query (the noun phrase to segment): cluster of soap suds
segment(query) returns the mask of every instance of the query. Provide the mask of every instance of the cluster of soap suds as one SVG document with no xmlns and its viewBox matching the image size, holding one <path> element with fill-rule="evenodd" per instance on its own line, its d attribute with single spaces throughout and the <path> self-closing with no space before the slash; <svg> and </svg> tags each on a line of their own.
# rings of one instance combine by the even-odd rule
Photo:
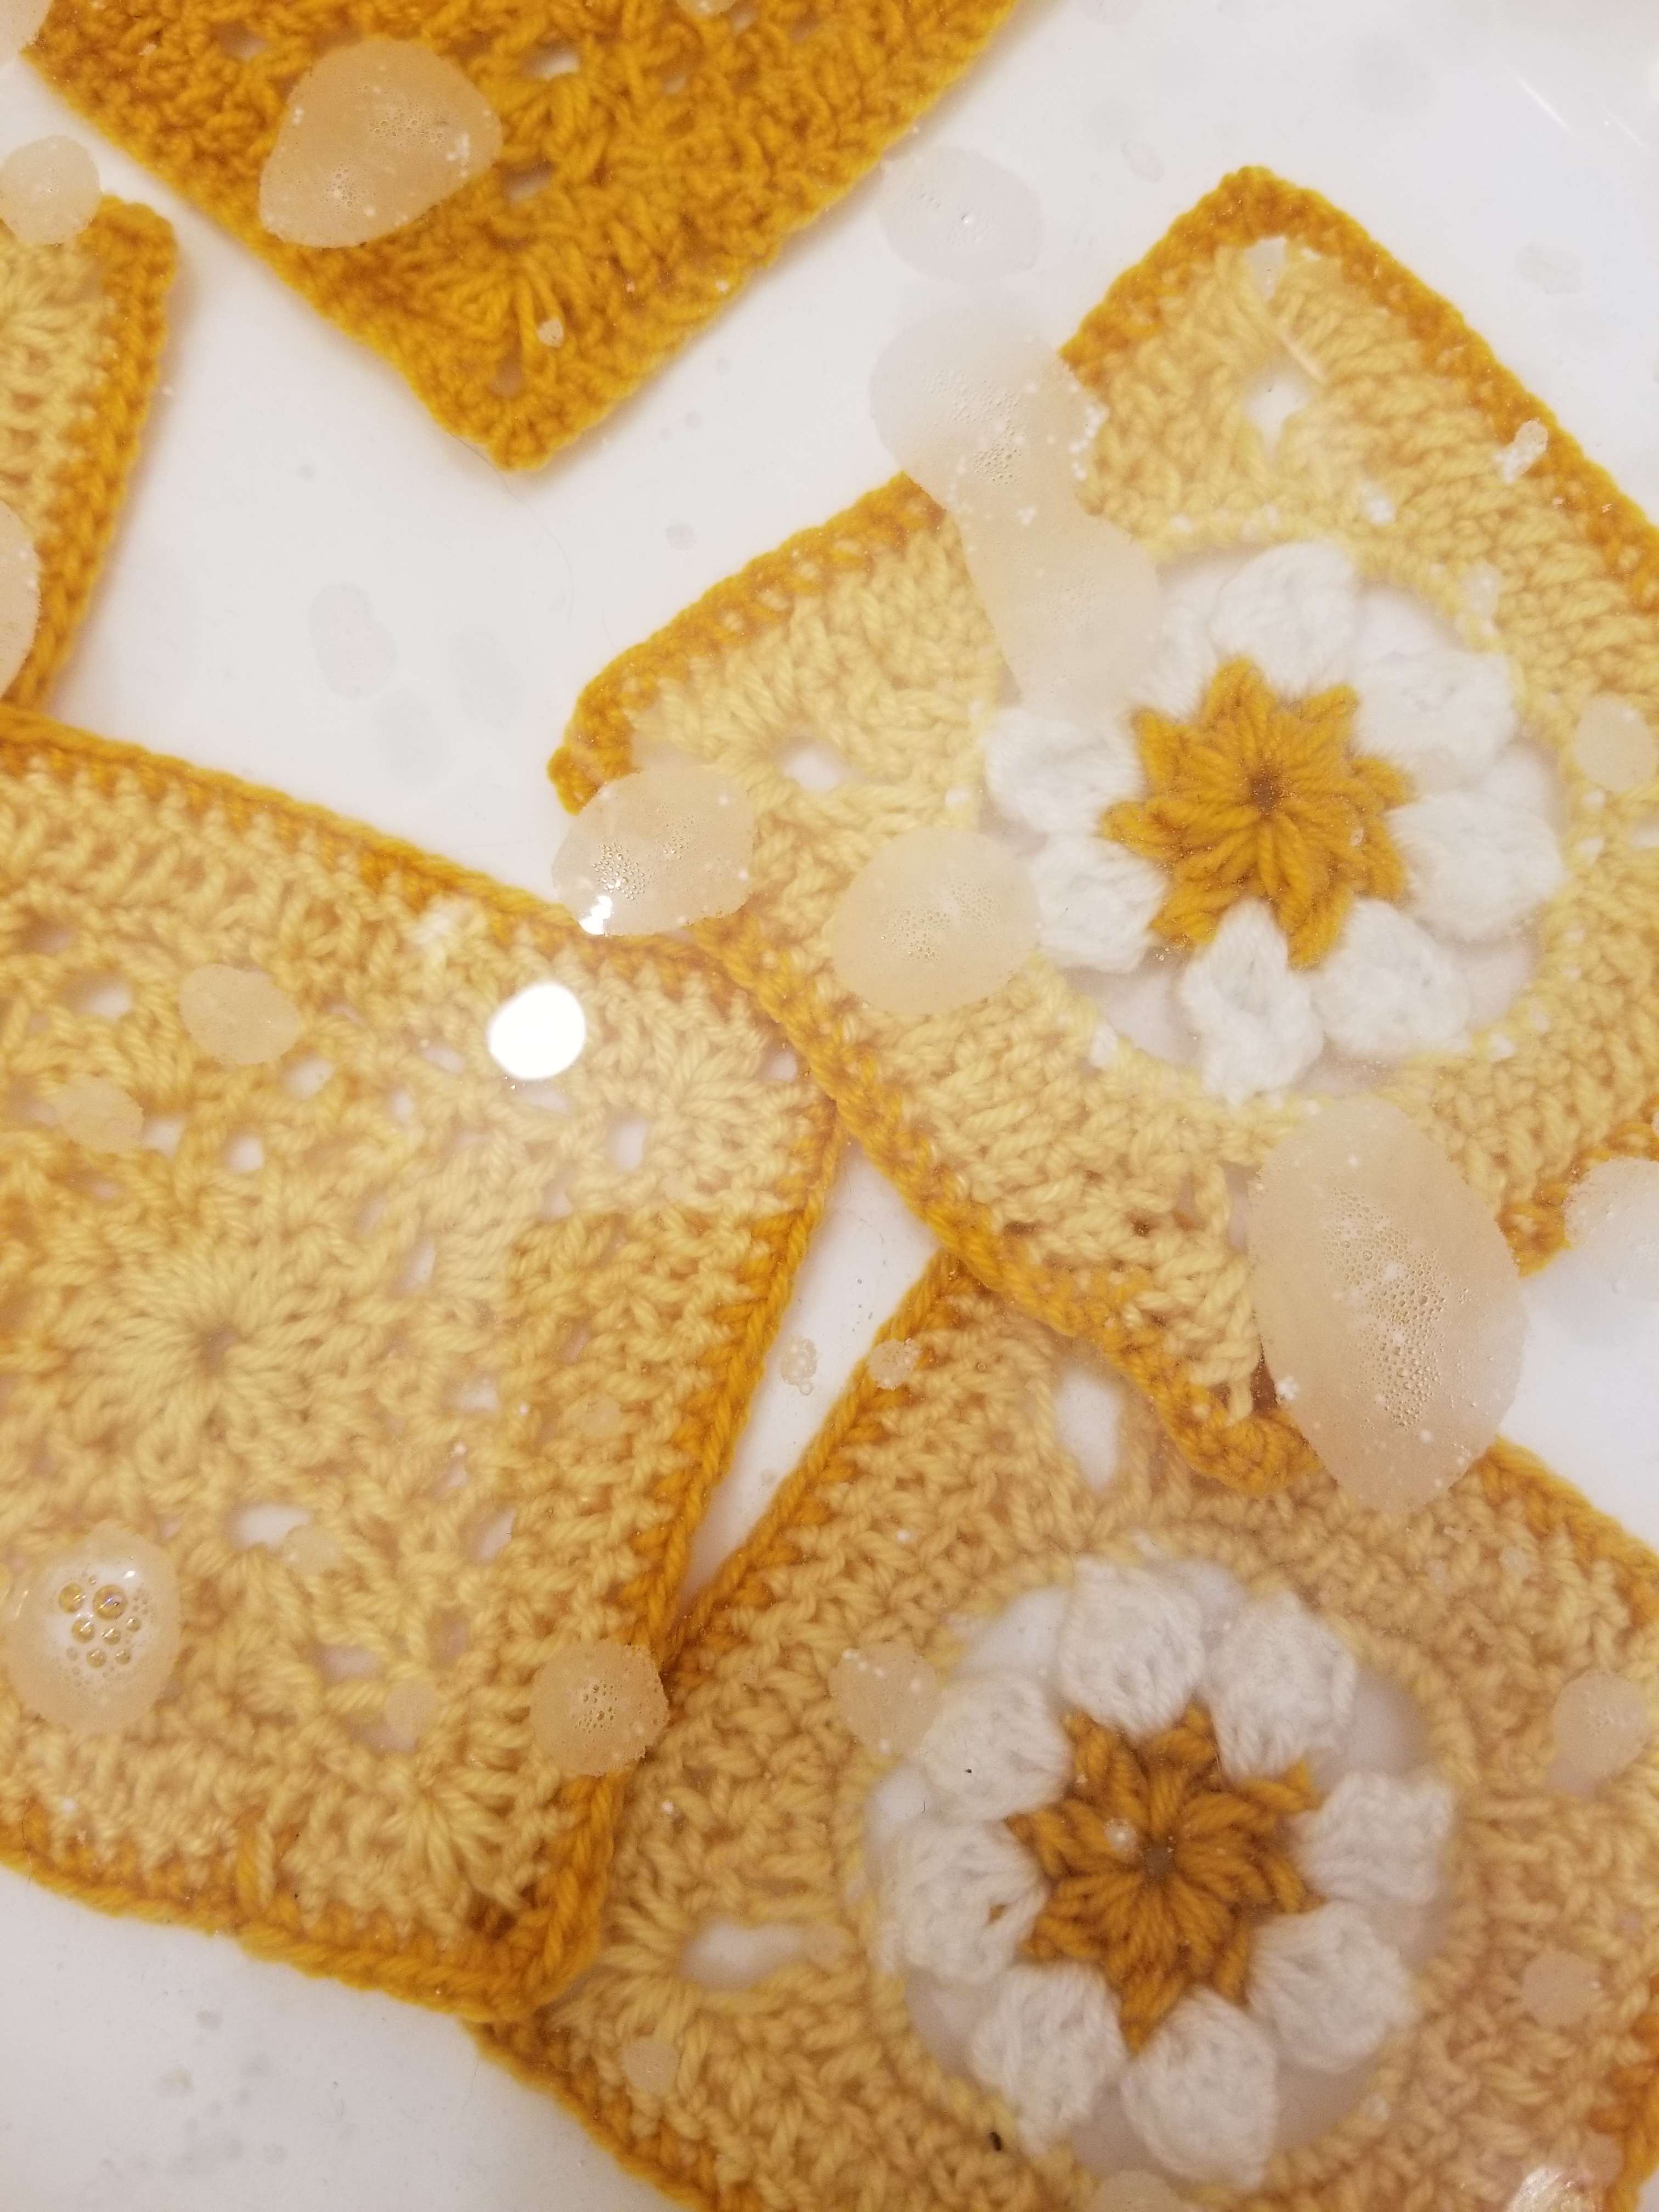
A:
<svg viewBox="0 0 1659 2212">
<path fill-rule="evenodd" d="M 1036 894 L 1024 864 L 1006 845 L 980 832 L 939 826 L 910 830 L 882 847 L 848 886 L 826 931 L 826 945 L 838 979 L 854 994 L 884 1012 L 914 1019 L 979 1003 L 1002 988 L 1037 947 L 1040 919 Z"/>
<path fill-rule="evenodd" d="M 52 0 L 0 0 L 0 66 L 12 61 L 36 38 L 49 12 Z"/>
<path fill-rule="evenodd" d="M 1526 1322 L 1515 1260 L 1492 1217 L 1437 1146 L 1390 1104 L 1363 1097 L 1331 1103 L 1281 1142 L 1267 1161 L 1252 1201 L 1248 1241 L 1256 1316 L 1269 1372 L 1291 1381 L 1291 1414 L 1338 1483 L 1362 1503 L 1393 1513 L 1416 1510 L 1449 1486 L 1494 1440 L 1518 1382 Z"/>
<path fill-rule="evenodd" d="M 210 963 L 187 974 L 180 984 L 178 995 L 180 1017 L 191 1039 L 204 1053 L 224 1064 L 239 1066 L 264 1064 L 282 1057 L 297 1040 L 301 1028 L 300 1015 L 291 1001 L 263 970 Z"/>
<path fill-rule="evenodd" d="M 325 53 L 292 89 L 260 180 L 259 217 L 269 232 L 291 243 L 316 249 L 354 246 L 398 230 L 488 170 L 500 155 L 503 137 L 498 117 L 457 64 L 422 44 L 372 37 Z"/>
<path fill-rule="evenodd" d="M 179 1648 L 181 1613 L 176 1572 L 166 1551 L 132 1530 L 106 1523 L 33 1561 L 9 1591 L 0 1619 L 0 1655 L 19 1701 L 35 1716 L 82 1737 L 117 1733 L 139 1723 L 155 1704 L 171 1676 Z"/>
<path fill-rule="evenodd" d="M 1099 420 L 1099 409 L 1042 338 L 997 308 L 949 313 L 906 330 L 884 349 L 872 378 L 871 404 L 878 431 L 898 463 L 952 515 L 971 576 L 1028 709 L 1087 723 L 1123 704 L 1157 650 L 1160 592 L 1153 565 L 1131 537 L 1082 504 L 1079 484 Z"/>
<path fill-rule="evenodd" d="M 654 765 L 605 785 L 573 823 L 555 860 L 552 895 L 589 934 L 632 936 L 667 931 L 735 912 L 750 896 L 754 837 L 754 809 L 742 785 L 722 771 L 688 761 Z"/>
<path fill-rule="evenodd" d="M 872 1349 L 866 1364 L 870 1377 L 884 1390 L 899 1388 L 914 1376 L 921 1358 L 920 1346 L 908 1340 L 891 1340 L 878 1344 Z"/>
<path fill-rule="evenodd" d="M 641 1646 L 607 1641 L 568 1645 L 553 1655 L 535 1674 L 530 1687 L 529 1723 L 537 1744 L 556 1766 L 566 1773 L 595 1777 L 623 1770 L 635 1764 L 666 1727 L 669 1709 L 659 1675 L 650 1654 Z"/>
<path fill-rule="evenodd" d="M 784 1337 L 779 1346 L 778 1375 L 783 1382 L 799 1390 L 803 1396 L 811 1394 L 817 1370 L 817 1349 L 812 1340 L 799 1334 Z"/>
<path fill-rule="evenodd" d="M 66 243 L 84 229 L 98 211 L 101 193 L 97 169 L 89 154 L 76 140 L 56 135 L 18 147 L 0 163 L 0 221 L 27 246 Z"/>
</svg>

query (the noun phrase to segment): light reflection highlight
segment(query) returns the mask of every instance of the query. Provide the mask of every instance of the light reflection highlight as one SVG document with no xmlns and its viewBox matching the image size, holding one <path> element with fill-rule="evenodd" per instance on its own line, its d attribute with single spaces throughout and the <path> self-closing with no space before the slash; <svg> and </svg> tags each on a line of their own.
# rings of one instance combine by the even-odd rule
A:
<svg viewBox="0 0 1659 2212">
<path fill-rule="evenodd" d="M 558 1075 L 574 1063 L 585 1048 L 586 1022 L 580 1000 L 563 985 L 549 981 L 530 985 L 503 1003 L 489 1019 L 486 1044 L 493 1060 L 512 1079 L 534 1082 Z"/>
</svg>

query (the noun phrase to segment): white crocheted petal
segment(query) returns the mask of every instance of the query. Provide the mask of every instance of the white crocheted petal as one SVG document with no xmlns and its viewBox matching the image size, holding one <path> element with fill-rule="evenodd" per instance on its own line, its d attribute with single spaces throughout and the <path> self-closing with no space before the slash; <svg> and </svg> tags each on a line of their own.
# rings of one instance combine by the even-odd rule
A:
<svg viewBox="0 0 1659 2212">
<path fill-rule="evenodd" d="M 1030 878 L 1036 894 L 1041 920 L 1040 938 L 1043 947 L 1060 966 L 1079 966 L 1121 975 L 1138 966 L 1152 943 L 1149 925 L 1166 895 L 1166 880 L 1158 866 L 1115 842 L 1095 836 L 1057 836 L 1050 839 L 1030 863 Z"/>
<path fill-rule="evenodd" d="M 1158 647 L 1152 666 L 1137 684 L 1136 699 L 1176 720 L 1189 720 L 1196 714 L 1218 663 L 1206 621 L 1192 605 L 1165 595 Z"/>
<path fill-rule="evenodd" d="M 984 764 L 987 782 L 1000 812 L 1044 834 L 1091 835 L 1104 807 L 1140 794 L 1145 781 L 1137 749 L 1126 731 L 1109 724 L 1092 729 L 1010 707 L 998 713 L 985 736 Z"/>
<path fill-rule="evenodd" d="M 1171 1561 L 1159 1571 L 1192 1597 L 1200 1610 L 1206 1639 L 1219 1634 L 1247 1602 L 1244 1590 L 1235 1577 L 1216 1561 L 1197 1558 Z"/>
<path fill-rule="evenodd" d="M 1249 1999 L 1250 2013 L 1276 2034 L 1286 2056 L 1296 2064 L 1326 2074 L 1345 2073 L 1371 2056 L 1389 2033 L 1410 2023 L 1417 2011 L 1409 1973 L 1397 1953 L 1378 1936 L 1364 1911 L 1354 1904 L 1340 1902 L 1269 1920 L 1255 1932 L 1251 1954 Z"/>
<path fill-rule="evenodd" d="M 1103 1975 L 1090 1967 L 1070 1963 L 1016 1966 L 1001 1982 L 990 2008 L 971 2034 L 968 2051 L 969 2069 L 981 2085 L 1002 2096 L 1018 2117 L 1023 2143 L 1033 2154 L 1044 2153 L 1085 2119 L 1103 2089 L 1119 2078 L 1127 2057 L 1114 2000 Z"/>
<path fill-rule="evenodd" d="M 1042 1686 L 1023 1673 L 992 1670 L 960 1678 L 945 1688 L 936 1715 L 914 1755 L 929 1784 L 931 1802 L 951 1815 L 967 1820 L 996 1820 L 1053 1802 L 1063 1795 L 1073 1773 L 1072 1746 Z"/>
<path fill-rule="evenodd" d="M 1559 886 L 1565 872 L 1555 834 L 1537 815 L 1480 792 L 1440 793 L 1390 811 L 1386 822 L 1407 867 L 1413 911 L 1431 929 L 1458 942 L 1482 944 L 1506 938 Z"/>
<path fill-rule="evenodd" d="M 984 1984 L 1010 1967 L 1041 1912 L 1048 1888 L 1036 1860 L 1000 1822 L 963 1824 L 922 1815 L 899 1833 L 888 1855 L 881 1881 L 882 1948 L 886 1962 L 923 1970 L 950 1984 Z"/>
<path fill-rule="evenodd" d="M 1221 661 L 1241 656 L 1251 659 L 1278 692 L 1290 698 L 1316 693 L 1346 679 L 1358 621 L 1359 602 L 1356 574 L 1346 556 L 1331 545 L 1303 542 L 1275 548 L 1252 558 L 1222 587 L 1208 624 L 1212 642 Z"/>
<path fill-rule="evenodd" d="M 1391 1063 L 1419 1051 L 1456 1046 L 1466 1035 L 1472 1011 L 1468 979 L 1457 963 L 1413 918 L 1382 901 L 1356 899 L 1334 949 L 1312 975 L 1312 999 L 1325 1031 L 1336 1048 L 1352 1058 Z"/>
<path fill-rule="evenodd" d="M 1341 1640 L 1291 1592 L 1281 1591 L 1247 1605 L 1216 1641 L 1206 1671 L 1207 1699 L 1223 1765 L 1233 1779 L 1276 1776 L 1310 1753 L 1335 1748 L 1343 1740 L 1352 1712 L 1357 1678 L 1356 1662 Z"/>
<path fill-rule="evenodd" d="M 1357 748 L 1385 758 L 1407 772 L 1421 791 L 1442 790 L 1477 781 L 1519 732 L 1510 664 L 1503 655 L 1438 647 L 1421 652 L 1392 653 L 1357 669 L 1351 678 L 1358 698 L 1354 728 Z"/>
<path fill-rule="evenodd" d="M 1291 1084 L 1313 1064 L 1322 1047 L 1323 1036 L 1309 981 L 1291 968 L 1285 939 L 1264 902 L 1243 900 L 1227 911 L 1212 941 L 1188 961 L 1176 989 L 1177 1000 L 1200 1039 L 1200 1073 L 1206 1088 L 1236 1106 L 1251 1096 Z"/>
<path fill-rule="evenodd" d="M 1455 1814 L 1455 1796 L 1440 1777 L 1427 1771 L 1405 1778 L 1360 1770 L 1343 1776 L 1321 1806 L 1294 1822 L 1294 1844 L 1298 1863 L 1315 1889 L 1326 1897 L 1365 1904 L 1392 1900 L 1414 1905 L 1427 1905 L 1438 1891 L 1443 1854 Z"/>
<path fill-rule="evenodd" d="M 1199 1988 L 1184 1996 L 1127 2068 L 1122 2081 L 1122 2102 L 1129 2123 L 1158 2164 L 1185 2180 L 1255 2187 L 1260 2184 L 1273 2142 L 1279 2115 L 1277 2062 L 1272 2039 L 1258 2022 L 1211 1990 Z"/>
<path fill-rule="evenodd" d="M 1100 1723 L 1141 1737 L 1165 1729 L 1182 1716 L 1202 1674 L 1205 1662 L 1204 1615 L 1195 1598 L 1170 1577 L 1085 1559 L 1079 1562 L 1058 1647 L 1057 1680 L 1062 1693 Z"/>
</svg>

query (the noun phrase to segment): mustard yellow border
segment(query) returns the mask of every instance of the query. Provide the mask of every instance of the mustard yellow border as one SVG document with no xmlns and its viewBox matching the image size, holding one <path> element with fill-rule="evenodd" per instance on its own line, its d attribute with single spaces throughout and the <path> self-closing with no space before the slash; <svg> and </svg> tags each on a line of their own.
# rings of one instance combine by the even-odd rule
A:
<svg viewBox="0 0 1659 2212">
<path fill-rule="evenodd" d="M 310 1921 L 291 1901 L 260 1901 L 251 1836 L 219 1881 L 204 1887 L 194 1868 L 142 1866 L 129 1854 L 111 1862 L 89 1848 L 55 1843 L 44 1807 L 0 1831 L 0 1862 L 98 1909 L 233 1934 L 251 1951 L 314 1973 L 479 2021 L 532 2010 L 586 1964 L 596 1948 L 613 1832 L 626 1778 L 568 1778 L 555 1802 L 570 1819 L 568 1844 L 544 1870 L 532 1905 L 512 1924 L 487 1927 L 459 1949 L 401 1929 L 388 1918 L 331 1911 Z M 536 898 L 280 793 L 0 705 L 0 776 L 42 765 L 67 785 L 88 779 L 107 789 L 132 775 L 155 799 L 184 797 L 193 812 L 219 811 L 234 823 L 273 818 L 288 844 L 313 843 L 330 866 L 356 872 L 367 888 L 401 895 L 416 913 L 440 898 L 465 898 L 483 908 L 498 944 L 526 933 L 550 954 L 575 948 L 595 967 L 708 977 L 727 1006 L 738 992 L 695 952 L 670 940 L 595 941 Z M 663 1501 L 675 1517 L 635 1540 L 635 1569 L 620 1590 L 632 1611 L 623 1633 L 660 1655 L 667 1650 L 691 1537 L 714 1487 L 722 1475 L 839 1162 L 840 1141 L 832 1108 L 819 1100 L 792 1173 L 796 1205 L 757 1223 L 744 1273 L 759 1294 L 741 1334 L 704 1354 L 705 1382 L 684 1416 L 694 1447 L 685 1474 Z"/>
<path fill-rule="evenodd" d="M 1266 1395 L 1252 1416 L 1232 1421 L 1208 1405 L 1195 1407 L 1190 1378 L 1165 1352 L 1158 1328 L 1126 1320 L 1152 1285 L 1142 1271 L 1088 1274 L 1046 1265 L 1027 1255 L 916 1131 L 871 1049 L 847 1041 L 828 989 L 746 912 L 696 927 L 693 934 L 791 1035 L 816 1080 L 835 1098 L 848 1129 L 942 1243 L 964 1260 L 983 1284 L 1056 1328 L 1093 1342 L 1149 1395 L 1182 1453 L 1207 1472 L 1251 1494 L 1282 1488 L 1316 1464 L 1306 1441 Z M 1257 167 L 1237 171 L 1172 226 L 1144 259 L 1121 276 L 1061 352 L 1085 381 L 1110 358 L 1157 334 L 1199 266 L 1222 247 L 1291 234 L 1340 264 L 1348 279 L 1407 325 L 1438 374 L 1459 386 L 1505 444 L 1525 420 L 1541 421 L 1550 435 L 1539 470 L 1639 613 L 1659 611 L 1659 533 L 1448 304 L 1383 251 L 1359 225 L 1322 198 Z M 623 653 L 584 690 L 548 772 L 567 809 L 579 811 L 604 782 L 630 770 L 632 726 L 663 690 L 743 641 L 782 625 L 795 602 L 821 593 L 845 572 L 868 574 L 879 555 L 942 523 L 944 512 L 908 478 L 899 475 L 825 524 L 801 532 L 717 585 L 650 639 Z M 1620 1124 L 1577 1158 L 1570 1172 L 1504 1207 L 1498 1220 L 1523 1270 L 1538 1267 L 1561 1245 L 1566 1190 L 1591 1163 L 1616 1155 L 1659 1157 L 1658 1094 L 1638 1118 Z"/>
<path fill-rule="evenodd" d="M 617 129 L 614 113 L 579 120 L 563 216 L 502 205 L 499 180 L 484 179 L 410 229 L 413 250 L 400 237 L 347 249 L 306 250 L 275 238 L 258 220 L 258 180 L 288 85 L 264 78 L 252 91 L 259 123 L 225 155 L 223 114 L 247 112 L 237 62 L 216 41 L 226 12 L 174 0 L 170 13 L 197 17 L 162 53 L 140 43 L 144 9 L 112 0 L 106 15 L 88 16 L 82 0 L 59 0 L 27 56 L 42 76 L 91 121 L 231 232 L 325 316 L 391 362 L 442 428 L 476 444 L 501 468 L 532 469 L 630 393 L 731 302 L 792 235 L 843 195 L 969 66 L 1014 9 L 1014 0 L 842 0 L 830 7 L 760 5 L 755 40 L 720 15 L 690 22 L 676 0 L 641 0 L 591 34 L 625 48 L 644 100 L 630 127 Z M 655 234 L 678 207 L 673 176 L 712 160 L 730 177 L 730 204 L 746 211 L 742 227 L 673 240 L 659 266 Z M 433 42 L 464 53 L 472 17 L 482 45 L 511 10 L 433 8 Z M 696 102 L 698 49 L 714 63 L 695 118 L 645 105 L 663 71 L 693 74 L 687 98 Z M 638 184 L 637 204 L 617 204 L 599 156 L 605 137 Z M 410 35 L 410 10 L 358 6 L 356 28 Z M 578 8 L 542 11 L 541 39 L 588 37 Z M 549 292 L 566 306 L 564 341 L 550 349 L 534 336 Z M 503 389 L 486 348 L 499 326 L 501 347 L 516 348 L 522 386 Z M 501 167 L 539 159 L 542 146 L 514 141 L 519 107 L 501 99 L 509 141 Z M 199 129 L 209 117 L 222 125 L 213 158 L 204 159 Z"/>
<path fill-rule="evenodd" d="M 49 514 L 36 544 L 41 571 L 40 617 L 29 653 L 6 696 L 16 707 L 38 708 L 58 675 L 84 611 L 117 520 L 157 377 L 166 332 L 165 303 L 176 269 L 176 244 L 170 225 L 149 208 L 106 198 L 81 239 L 100 264 L 105 301 L 104 335 L 99 368 L 80 402 L 74 458 L 56 480 Z"/>
</svg>

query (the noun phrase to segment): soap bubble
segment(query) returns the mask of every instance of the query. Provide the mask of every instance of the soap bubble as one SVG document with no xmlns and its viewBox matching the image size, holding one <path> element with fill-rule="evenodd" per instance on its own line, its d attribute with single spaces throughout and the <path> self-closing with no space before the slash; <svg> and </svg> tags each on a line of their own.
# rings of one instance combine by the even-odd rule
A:
<svg viewBox="0 0 1659 2212">
<path fill-rule="evenodd" d="M 639 935 L 665 931 L 736 911 L 749 897 L 754 836 L 754 811 L 742 784 L 720 770 L 687 760 L 649 768 L 605 785 L 574 822 L 555 860 L 552 894 L 590 935 Z"/>
<path fill-rule="evenodd" d="M 937 147 L 890 164 L 884 177 L 877 209 L 890 243 L 902 258 L 928 275 L 969 283 L 994 281 L 1030 269 L 1037 258 L 1042 236 L 1042 213 L 1035 193 L 1001 164 L 967 149 Z"/>
<path fill-rule="evenodd" d="M 979 1002 L 1002 988 L 1035 949 L 1039 930 L 1036 896 L 1024 866 L 1005 846 L 977 832 L 919 827 L 884 845 L 848 886 L 825 933 L 832 963 L 842 983 L 866 1002 L 889 1013 L 914 1018 L 949 1012 Z"/>
<path fill-rule="evenodd" d="M 25 1568 L 0 1611 L 0 1654 L 16 1696 L 28 1711 L 79 1736 L 121 1732 L 141 1720 L 154 1706 L 172 1674 L 180 1642 L 180 1607 L 176 1573 L 167 1553 L 144 1537 L 112 1523 L 103 1523 L 87 1535 L 60 1545 Z"/>
<path fill-rule="evenodd" d="M 1494 1439 L 1518 1383 L 1526 1322 L 1516 1261 L 1490 1213 L 1436 1145 L 1395 1108 L 1378 1098 L 1354 1097 L 1329 1104 L 1284 1139 L 1267 1158 L 1251 1204 L 1249 1236 L 1252 1292 L 1266 1359 L 1296 1422 L 1339 1485 L 1362 1504 L 1395 1513 L 1416 1510 L 1450 1485 Z"/>
<path fill-rule="evenodd" d="M 352 247 L 400 229 L 489 168 L 500 154 L 502 138 L 500 119 L 458 65 L 426 46 L 410 41 L 372 37 L 326 52 L 293 88 L 260 180 L 259 219 L 273 235 L 304 247 Z"/>
<path fill-rule="evenodd" d="M 102 192 L 95 164 L 84 147 L 69 137 L 52 136 L 18 147 L 0 163 L 0 218 L 18 240 L 27 246 L 57 245 L 74 238 L 91 222 L 98 210 Z"/>
</svg>

